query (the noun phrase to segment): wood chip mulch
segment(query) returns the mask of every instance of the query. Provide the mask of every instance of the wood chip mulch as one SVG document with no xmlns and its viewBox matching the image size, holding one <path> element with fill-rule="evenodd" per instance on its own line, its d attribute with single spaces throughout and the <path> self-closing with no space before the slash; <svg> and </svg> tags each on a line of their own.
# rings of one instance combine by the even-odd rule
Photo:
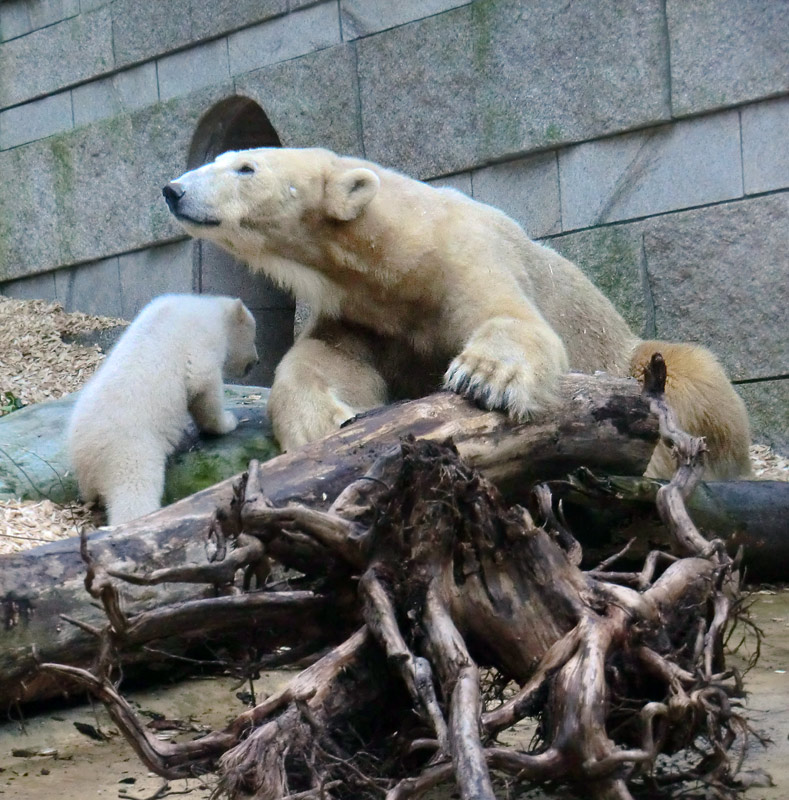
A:
<svg viewBox="0 0 789 800">
<path fill-rule="evenodd" d="M 0 389 L 0 393 L 10 393 L 25 405 L 59 397 L 79 389 L 95 370 L 104 357 L 97 345 L 87 346 L 63 342 L 62 336 L 79 334 L 114 327 L 125 322 L 117 319 L 92 316 L 78 312 L 66 313 L 60 304 L 36 300 L 19 300 L 0 296 Z"/>
</svg>

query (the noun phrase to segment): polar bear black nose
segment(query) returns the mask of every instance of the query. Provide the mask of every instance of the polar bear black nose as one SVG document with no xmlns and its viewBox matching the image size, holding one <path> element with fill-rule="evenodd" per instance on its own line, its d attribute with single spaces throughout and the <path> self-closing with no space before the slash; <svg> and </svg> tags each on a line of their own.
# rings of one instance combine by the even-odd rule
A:
<svg viewBox="0 0 789 800">
<path fill-rule="evenodd" d="M 179 201 L 185 193 L 184 188 L 176 182 L 170 182 L 161 190 L 170 210 L 174 212 L 176 209 Z"/>
</svg>

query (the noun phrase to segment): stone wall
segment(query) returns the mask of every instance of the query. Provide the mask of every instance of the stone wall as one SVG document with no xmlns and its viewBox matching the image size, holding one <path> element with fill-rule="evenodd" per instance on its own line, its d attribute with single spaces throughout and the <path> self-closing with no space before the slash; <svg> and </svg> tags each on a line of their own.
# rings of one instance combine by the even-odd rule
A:
<svg viewBox="0 0 789 800">
<path fill-rule="evenodd" d="M 238 95 L 259 104 L 283 146 L 323 146 L 374 160 L 438 184 L 449 184 L 507 211 L 530 232 L 576 261 L 608 293 L 636 330 L 646 335 L 704 342 L 720 355 L 749 406 L 758 438 L 789 449 L 789 21 L 789 4 L 772 0 L 520 0 L 330 0 L 169 0 L 5 0 L 0 8 L 0 292 L 58 299 L 69 307 L 130 317 L 157 292 L 203 288 L 200 256 L 167 215 L 159 187 L 185 169 L 200 121 L 223 100 Z M 283 301 L 258 289 L 254 307 L 282 318 Z M 269 328 L 264 336 L 282 346 L 282 336 Z"/>
</svg>

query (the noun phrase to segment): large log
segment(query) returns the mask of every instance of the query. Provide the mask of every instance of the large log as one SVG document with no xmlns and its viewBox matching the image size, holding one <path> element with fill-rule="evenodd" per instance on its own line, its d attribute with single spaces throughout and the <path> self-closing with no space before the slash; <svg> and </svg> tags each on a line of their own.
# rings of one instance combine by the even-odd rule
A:
<svg viewBox="0 0 789 800">
<path fill-rule="evenodd" d="M 721 539 L 732 557 L 742 547 L 746 579 L 762 581 L 786 581 L 789 576 L 789 537 L 786 532 L 789 515 L 789 481 L 738 480 L 740 481 L 701 482 L 685 503 L 694 522 L 702 532 Z M 561 502 L 565 517 L 572 529 L 577 531 L 589 563 L 596 563 L 633 540 L 623 561 L 639 562 L 651 546 L 666 544 L 669 535 L 655 508 L 657 493 L 666 482 L 637 476 L 597 476 L 583 468 L 567 479 L 549 482 L 555 504 Z"/>
<path fill-rule="evenodd" d="M 563 378 L 558 407 L 525 424 L 514 424 L 500 413 L 480 410 L 454 394 L 443 393 L 373 411 L 326 439 L 260 464 L 257 475 L 264 494 L 276 506 L 295 500 L 312 508 L 325 509 L 348 484 L 363 475 L 380 455 L 408 433 L 437 442 L 452 437 L 462 457 L 515 499 L 523 499 L 533 481 L 561 477 L 581 464 L 607 473 L 640 474 L 645 468 L 658 437 L 658 425 L 635 380 L 572 374 Z M 13 702 L 45 697 L 57 691 L 56 683 L 43 675 L 30 680 L 38 660 L 83 666 L 95 651 L 95 637 L 87 630 L 63 621 L 64 614 L 96 629 L 104 624 L 104 616 L 83 588 L 85 566 L 80 556 L 78 539 L 71 539 L 1 558 L 0 565 L 0 591 L 5 623 L 0 631 L 0 698 Z M 88 537 L 90 554 L 101 567 L 124 571 L 157 569 L 206 563 L 205 545 L 217 510 L 228 512 L 234 494 L 231 478 L 144 518 Z M 172 602 L 193 600 L 204 591 L 178 582 L 160 586 L 124 587 L 124 609 L 130 616 Z M 294 631 L 315 615 L 316 599 L 307 597 L 283 598 L 277 609 L 261 608 L 258 622 L 283 627 L 282 605 L 295 613 Z M 184 624 L 182 639 L 206 634 L 198 622 Z M 144 629 L 136 642 L 141 648 L 147 640 Z"/>
</svg>

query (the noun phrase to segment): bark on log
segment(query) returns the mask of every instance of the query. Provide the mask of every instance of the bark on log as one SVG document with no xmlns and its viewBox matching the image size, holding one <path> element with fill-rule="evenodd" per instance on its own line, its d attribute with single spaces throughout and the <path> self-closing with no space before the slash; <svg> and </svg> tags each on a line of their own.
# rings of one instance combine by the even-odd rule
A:
<svg viewBox="0 0 789 800">
<path fill-rule="evenodd" d="M 407 433 L 435 441 L 452 437 L 462 457 L 515 499 L 524 498 L 532 481 L 561 477 L 580 465 L 611 473 L 641 474 L 658 439 L 657 423 L 635 380 L 573 374 L 562 379 L 558 407 L 525 424 L 513 424 L 500 413 L 480 410 L 456 395 L 444 393 L 376 410 L 355 421 L 332 436 L 259 465 L 256 476 L 270 502 L 278 506 L 294 500 L 315 509 L 326 509 L 345 487 L 366 472 L 376 459 Z M 83 586 L 85 566 L 80 556 L 78 539 L 71 539 L 2 558 L 0 562 L 0 598 L 4 620 L 0 636 L 0 697 L 10 703 L 45 697 L 59 691 L 57 683 L 42 674 L 31 680 L 37 659 L 84 666 L 94 650 L 95 636 L 61 619 L 64 614 L 96 629 L 104 624 L 103 613 L 92 603 Z M 118 570 L 153 570 L 206 563 L 205 547 L 218 509 L 230 509 L 234 479 L 230 479 L 139 520 L 89 536 L 90 553 L 98 564 Z M 162 585 L 124 588 L 125 611 L 133 615 L 169 603 L 192 600 L 205 595 L 205 590 L 179 582 Z M 320 622 L 312 600 L 291 598 L 294 631 L 306 638 Z M 282 613 L 266 609 L 258 620 L 282 623 Z M 181 638 L 189 640 L 190 630 L 184 629 Z M 199 626 L 190 633 L 202 637 Z M 278 642 L 276 629 L 271 642 Z"/>
</svg>

